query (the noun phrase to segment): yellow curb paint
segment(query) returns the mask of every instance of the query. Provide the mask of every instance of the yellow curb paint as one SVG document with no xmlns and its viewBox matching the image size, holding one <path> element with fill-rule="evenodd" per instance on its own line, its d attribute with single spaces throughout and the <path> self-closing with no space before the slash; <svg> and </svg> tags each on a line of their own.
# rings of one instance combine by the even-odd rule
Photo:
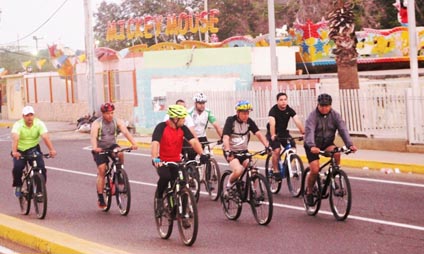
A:
<svg viewBox="0 0 424 254">
<path fill-rule="evenodd" d="M 81 239 L 70 235 L 28 222 L 9 216 L 0 213 L 0 237 L 4 238 L 23 245 L 33 249 L 39 250 L 43 253 L 120 253 L 128 253 L 123 251 L 100 244 Z"/>
</svg>

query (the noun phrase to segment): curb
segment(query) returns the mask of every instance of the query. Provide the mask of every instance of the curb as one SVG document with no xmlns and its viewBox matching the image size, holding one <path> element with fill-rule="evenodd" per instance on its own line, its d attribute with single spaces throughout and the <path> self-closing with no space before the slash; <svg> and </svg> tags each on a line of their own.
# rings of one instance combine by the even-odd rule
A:
<svg viewBox="0 0 424 254">
<path fill-rule="evenodd" d="M 0 213 L 0 237 L 12 241 L 30 248 L 38 250 L 44 253 L 123 253 L 121 254 L 128 253 L 123 251 L 106 246 L 105 245 L 92 242 L 67 234 L 28 222 L 9 216 Z"/>
<path fill-rule="evenodd" d="M 351 167 L 360 169 L 367 168 L 370 170 L 393 169 L 391 170 L 399 169 L 399 171 L 403 173 L 424 174 L 424 165 L 398 163 L 385 162 L 360 160 L 346 158 L 342 158 L 342 165 L 346 167 Z M 147 148 L 152 145 L 148 142 L 137 142 L 139 147 Z M 124 140 L 118 140 L 118 144 L 125 146 L 129 146 L 131 145 L 128 141 Z M 218 154 L 222 155 L 223 154 L 221 149 L 215 147 L 213 150 L 214 154 Z M 305 155 L 299 155 L 303 162 L 306 163 L 307 159 Z M 267 157 L 263 156 L 261 159 L 265 159 Z"/>
</svg>

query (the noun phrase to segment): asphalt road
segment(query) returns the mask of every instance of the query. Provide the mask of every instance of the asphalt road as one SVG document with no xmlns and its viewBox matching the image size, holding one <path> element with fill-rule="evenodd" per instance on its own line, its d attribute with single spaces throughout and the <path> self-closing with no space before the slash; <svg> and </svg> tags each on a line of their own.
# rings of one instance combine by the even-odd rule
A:
<svg viewBox="0 0 424 254">
<path fill-rule="evenodd" d="M 150 151 L 145 148 L 125 155 L 125 167 L 131 180 L 132 198 L 131 210 L 128 216 L 120 216 L 114 199 L 110 211 L 106 213 L 99 210 L 96 204 L 95 177 L 96 173 L 95 165 L 90 152 L 88 135 L 70 139 L 62 138 L 52 140 L 58 152 L 57 158 L 45 160 L 48 170 L 47 188 L 48 192 L 48 211 L 45 220 L 38 220 L 32 210 L 28 216 L 20 215 L 18 203 L 11 186 L 11 169 L 9 129 L 0 129 L 0 150 L 1 158 L 0 169 L 4 176 L 0 178 L 0 209 L 1 213 L 84 239 L 133 253 L 167 253 L 171 252 L 186 253 L 256 253 L 261 252 L 312 253 L 421 253 L 424 245 L 424 220 L 421 213 L 424 209 L 422 196 L 424 185 L 424 175 L 395 174 L 387 175 L 378 172 L 355 169 L 346 169 L 350 178 L 353 192 L 353 207 L 348 220 L 344 222 L 337 222 L 331 213 L 327 200 L 323 201 L 321 212 L 315 217 L 308 216 L 304 211 L 302 200 L 289 197 L 287 187 L 283 185 L 282 191 L 274 197 L 274 214 L 272 222 L 267 226 L 260 226 L 256 224 L 249 206 L 244 204 L 241 217 L 236 221 L 230 221 L 225 218 L 219 202 L 210 201 L 206 195 L 201 196 L 198 207 L 200 223 L 197 241 L 191 248 L 181 245 L 176 227 L 169 241 L 160 239 L 156 231 L 153 214 L 153 198 L 157 176 L 150 162 Z M 227 168 L 222 158 L 218 157 L 222 171 Z M 258 165 L 263 165 L 263 161 L 258 161 Z"/>
</svg>

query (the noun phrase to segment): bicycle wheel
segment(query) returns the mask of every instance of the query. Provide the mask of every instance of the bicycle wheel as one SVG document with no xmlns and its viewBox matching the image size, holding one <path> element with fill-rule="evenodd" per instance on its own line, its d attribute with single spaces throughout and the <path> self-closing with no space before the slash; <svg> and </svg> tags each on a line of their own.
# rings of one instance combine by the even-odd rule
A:
<svg viewBox="0 0 424 254">
<path fill-rule="evenodd" d="M 24 183 L 23 181 L 22 189 L 23 189 L 21 197 L 19 197 L 19 202 L 21 213 L 21 214 L 26 215 L 28 215 L 30 211 L 31 203 L 31 184 L 25 179 Z"/>
<path fill-rule="evenodd" d="M 229 219 L 232 220 L 237 220 L 239 217 L 241 213 L 242 209 L 242 204 L 240 199 L 240 195 L 235 184 L 231 189 L 227 190 L 226 188 L 228 180 L 229 182 L 229 177 L 232 171 L 228 170 L 226 171 L 225 171 L 221 178 L 220 189 L 221 187 L 221 202 L 223 206 L 225 216 Z"/>
<path fill-rule="evenodd" d="M 214 201 L 218 200 L 219 197 L 221 192 L 220 185 L 221 176 L 219 167 L 217 161 L 213 158 L 212 157 L 206 165 L 206 182 L 205 180 L 206 190 L 208 191 L 210 199 Z"/>
<path fill-rule="evenodd" d="M 115 178 L 115 191 L 117 204 L 119 208 L 120 212 L 120 214 L 125 216 L 129 213 L 131 205 L 131 192 L 129 180 L 126 171 L 123 169 L 121 169 L 116 173 Z"/>
<path fill-rule="evenodd" d="M 193 194 L 197 203 L 198 199 L 199 201 L 200 189 L 200 182 L 198 170 L 195 164 L 190 164 L 188 165 L 187 166 L 187 171 L 188 183 L 189 187 Z"/>
<path fill-rule="evenodd" d="M 330 191 L 330 197 L 329 201 L 332 212 L 336 219 L 336 220 L 341 221 L 345 220 L 348 216 L 350 212 L 352 201 L 352 196 L 350 183 L 346 173 L 340 170 L 333 175 Z"/>
<path fill-rule="evenodd" d="M 302 192 L 305 210 L 307 214 L 311 216 L 315 216 L 318 212 L 320 208 L 321 204 L 321 186 L 320 179 L 317 175 L 317 179 L 313 187 L 314 204 L 313 206 L 309 206 L 306 198 L 306 194 L 307 184 L 306 180 L 310 172 L 310 168 L 309 167 L 305 169 L 303 178 L 302 183 L 303 181 L 303 190 Z"/>
<path fill-rule="evenodd" d="M 288 189 L 292 196 L 293 197 L 297 197 L 300 195 L 301 191 L 301 187 L 302 175 L 304 170 L 303 163 L 299 156 L 296 154 L 291 154 L 290 157 L 290 163 L 289 168 L 286 172 Z"/>
<path fill-rule="evenodd" d="M 110 210 L 112 199 L 112 192 L 111 179 L 110 175 L 105 175 L 105 181 L 104 186 L 103 195 L 106 205 L 106 207 L 102 210 L 106 212 Z"/>
<path fill-rule="evenodd" d="M 273 175 L 272 155 L 273 154 L 269 154 L 266 159 L 265 166 L 265 173 L 267 180 L 268 180 L 270 189 L 272 193 L 276 194 L 280 191 L 282 183 L 281 181 L 276 181 Z"/>
<path fill-rule="evenodd" d="M 256 174 L 252 176 L 250 184 L 250 203 L 254 217 L 258 224 L 262 225 L 266 225 L 270 223 L 272 219 L 273 211 L 273 200 L 271 191 L 269 187 L 269 184 L 265 177 L 261 174 Z"/>
<path fill-rule="evenodd" d="M 198 229 L 198 214 L 196 201 L 193 194 L 187 187 L 183 187 L 177 194 L 177 201 L 178 211 L 182 211 L 177 214 L 177 220 L 181 241 L 187 246 L 191 246 L 196 241 Z"/>
<path fill-rule="evenodd" d="M 43 175 L 37 172 L 32 177 L 32 184 L 33 199 L 34 207 L 36 214 L 39 219 L 44 219 L 46 215 L 47 211 L 47 192 L 44 177 Z"/>
<path fill-rule="evenodd" d="M 157 209 L 156 198 L 154 198 L 154 213 L 157 229 L 159 236 L 163 239 L 168 239 L 170 236 L 172 232 L 173 228 L 173 222 L 172 207 L 169 201 L 172 197 L 165 195 L 164 194 L 163 201 L 163 211 L 160 217 L 157 217 L 156 214 Z"/>
</svg>

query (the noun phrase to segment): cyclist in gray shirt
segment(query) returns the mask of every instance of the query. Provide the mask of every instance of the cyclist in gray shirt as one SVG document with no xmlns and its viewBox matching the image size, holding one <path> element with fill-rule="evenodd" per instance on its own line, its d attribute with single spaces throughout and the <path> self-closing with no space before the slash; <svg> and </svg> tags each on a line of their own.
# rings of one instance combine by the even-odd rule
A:
<svg viewBox="0 0 424 254">
<path fill-rule="evenodd" d="M 353 144 L 345 123 L 340 114 L 331 108 L 332 100 L 331 95 L 323 93 L 318 96 L 318 104 L 316 109 L 312 112 L 311 112 L 306 121 L 305 128 L 305 137 L 304 146 L 309 165 L 311 171 L 306 180 L 307 186 L 307 191 L 306 196 L 308 205 L 313 205 L 313 200 L 312 189 L 319 171 L 319 154 L 320 150 L 331 151 L 336 147 L 334 143 L 336 131 L 338 131 L 345 145 L 354 152 L 358 149 Z M 334 155 L 338 166 L 340 163 L 340 152 Z"/>
</svg>

